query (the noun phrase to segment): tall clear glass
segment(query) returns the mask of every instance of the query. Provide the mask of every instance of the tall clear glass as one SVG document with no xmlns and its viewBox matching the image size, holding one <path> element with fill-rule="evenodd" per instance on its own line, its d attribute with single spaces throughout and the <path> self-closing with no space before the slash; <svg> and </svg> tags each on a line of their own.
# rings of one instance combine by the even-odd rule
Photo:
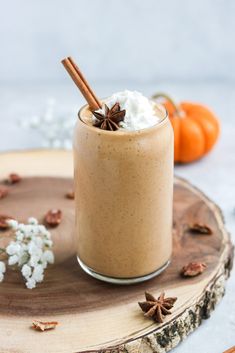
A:
<svg viewBox="0 0 235 353">
<path fill-rule="evenodd" d="M 155 276 L 165 269 L 169 263 L 172 250 L 172 215 L 173 193 L 173 131 L 166 112 L 162 106 L 155 106 L 164 113 L 160 122 L 153 126 L 142 130 L 134 131 L 121 130 L 115 131 L 108 131 L 97 128 L 86 122 L 87 106 L 83 107 L 80 111 L 74 134 L 74 148 L 76 223 L 77 257 L 82 268 L 92 276 L 108 282 L 126 284 L 140 282 Z"/>
</svg>

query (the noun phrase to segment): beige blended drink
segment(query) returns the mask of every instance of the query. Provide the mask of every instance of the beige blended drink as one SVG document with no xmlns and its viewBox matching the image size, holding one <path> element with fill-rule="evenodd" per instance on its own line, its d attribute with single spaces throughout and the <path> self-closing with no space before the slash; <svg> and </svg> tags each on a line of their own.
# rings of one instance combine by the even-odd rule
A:
<svg viewBox="0 0 235 353">
<path fill-rule="evenodd" d="M 173 187 L 173 131 L 165 109 L 161 106 L 152 102 L 137 92 L 124 91 L 104 100 L 110 110 L 99 110 L 94 117 L 87 105 L 80 110 L 74 136 L 74 149 L 76 209 L 76 233 L 78 261 L 83 269 L 94 277 L 107 281 L 117 283 L 131 283 L 146 280 L 160 273 L 169 263 L 172 250 L 172 209 Z M 114 114 L 125 111 L 123 121 L 117 122 L 118 130 L 113 131 L 103 117 L 112 117 L 112 106 Z"/>
</svg>

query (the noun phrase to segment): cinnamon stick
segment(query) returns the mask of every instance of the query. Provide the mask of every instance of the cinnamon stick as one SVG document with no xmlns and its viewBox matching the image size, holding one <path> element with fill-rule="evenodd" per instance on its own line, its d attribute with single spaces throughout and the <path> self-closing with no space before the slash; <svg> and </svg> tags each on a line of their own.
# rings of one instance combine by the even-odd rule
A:
<svg viewBox="0 0 235 353">
<path fill-rule="evenodd" d="M 102 108 L 102 104 L 101 103 L 94 93 L 86 79 L 79 68 L 78 67 L 72 58 L 73 57 L 68 57 L 68 59 L 73 66 L 76 71 L 80 77 L 81 79 L 87 87 L 94 99 L 99 107 L 100 108 Z"/>
<path fill-rule="evenodd" d="M 97 110 L 101 108 L 101 104 L 90 87 L 88 83 L 79 69 L 71 57 L 69 57 L 62 60 L 62 63 L 65 68 L 79 89 L 86 100 L 91 110 Z"/>
</svg>

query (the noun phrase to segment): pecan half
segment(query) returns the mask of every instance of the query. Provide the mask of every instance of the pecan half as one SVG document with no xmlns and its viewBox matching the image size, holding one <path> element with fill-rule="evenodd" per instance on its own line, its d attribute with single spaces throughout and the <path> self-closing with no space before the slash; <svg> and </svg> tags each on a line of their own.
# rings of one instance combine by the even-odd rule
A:
<svg viewBox="0 0 235 353">
<path fill-rule="evenodd" d="M 8 188 L 0 186 L 0 199 L 1 199 L 7 196 L 9 191 Z"/>
<path fill-rule="evenodd" d="M 191 232 L 202 234 L 208 235 L 212 235 L 212 229 L 208 226 L 204 224 L 197 223 L 193 223 L 195 224 L 189 225 L 189 227 L 188 227 Z"/>
<path fill-rule="evenodd" d="M 59 323 L 55 321 L 49 322 L 44 322 L 35 320 L 32 324 L 32 328 L 38 331 L 44 331 L 48 330 L 55 329 L 55 328 L 58 324 Z"/>
<path fill-rule="evenodd" d="M 181 275 L 184 277 L 193 277 L 198 275 L 202 273 L 206 268 L 207 267 L 205 263 L 199 262 L 191 262 L 184 266 L 183 267 L 181 270 Z"/>
<path fill-rule="evenodd" d="M 61 222 L 62 218 L 62 211 L 58 209 L 50 209 L 45 216 L 45 221 L 49 226 L 54 227 L 58 226 Z"/>
<path fill-rule="evenodd" d="M 22 178 L 21 177 L 21 176 L 15 173 L 11 173 L 8 177 L 7 182 L 10 184 L 14 184 L 20 182 Z"/>
<path fill-rule="evenodd" d="M 9 228 L 10 228 L 10 227 L 7 221 L 12 219 L 14 218 L 6 215 L 1 215 L 0 213 L 0 230 L 5 230 Z"/>
<path fill-rule="evenodd" d="M 67 199 L 71 199 L 71 200 L 75 198 L 75 196 L 74 191 L 70 190 L 72 191 L 68 191 L 65 196 L 66 196 Z"/>
</svg>

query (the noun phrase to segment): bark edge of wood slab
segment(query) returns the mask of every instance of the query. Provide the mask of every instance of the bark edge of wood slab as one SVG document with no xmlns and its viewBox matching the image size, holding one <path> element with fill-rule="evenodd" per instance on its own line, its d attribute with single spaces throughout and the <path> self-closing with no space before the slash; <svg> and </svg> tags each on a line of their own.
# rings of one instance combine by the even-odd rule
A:
<svg viewBox="0 0 235 353">
<path fill-rule="evenodd" d="M 174 210 L 174 226 L 173 230 L 174 252 L 172 263 L 164 273 L 152 280 L 135 286 L 121 287 L 108 285 L 90 278 L 80 270 L 75 261 L 68 261 L 48 269 L 45 281 L 34 291 L 23 289 L 23 281 L 19 286 L 17 277 L 12 276 L 5 287 L 0 285 L 0 297 L 8 301 L 5 307 L 0 302 L 0 330 L 2 334 L 0 345 L 0 352 L 15 352 L 28 353 L 32 351 L 39 353 L 43 347 L 47 347 L 47 353 L 89 352 L 116 353 L 120 352 L 133 353 L 162 353 L 170 351 L 199 326 L 203 319 L 207 319 L 224 294 L 226 281 L 229 276 L 233 262 L 233 247 L 230 236 L 225 227 L 222 213 L 218 206 L 198 189 L 183 179 L 175 177 Z M 67 178 L 62 182 L 67 191 L 72 175 L 72 152 L 42 150 L 44 151 L 34 151 L 0 154 L 1 178 L 11 172 L 16 172 L 25 176 L 47 176 Z M 163 324 L 156 324 L 151 320 L 144 317 L 137 303 L 143 300 L 145 289 L 157 296 L 164 288 L 167 296 L 178 296 L 177 301 L 171 315 L 165 318 Z M 208 264 L 206 271 L 198 277 L 182 279 L 178 274 L 181 266 L 193 260 L 202 260 Z M 189 223 L 192 218 L 208 223 L 213 229 L 214 235 L 203 235 L 191 234 L 183 229 L 185 222 Z M 41 334 L 29 328 L 34 319 L 45 321 L 57 320 L 59 324 L 55 330 Z M 71 201 L 64 200 L 63 204 L 68 203 L 68 210 L 72 220 Z M 68 283 L 62 282 L 63 278 L 68 278 Z M 14 296 L 17 287 L 18 295 Z M 182 253 L 182 248 L 188 250 Z M 81 298 L 86 298 L 82 304 Z"/>
</svg>

